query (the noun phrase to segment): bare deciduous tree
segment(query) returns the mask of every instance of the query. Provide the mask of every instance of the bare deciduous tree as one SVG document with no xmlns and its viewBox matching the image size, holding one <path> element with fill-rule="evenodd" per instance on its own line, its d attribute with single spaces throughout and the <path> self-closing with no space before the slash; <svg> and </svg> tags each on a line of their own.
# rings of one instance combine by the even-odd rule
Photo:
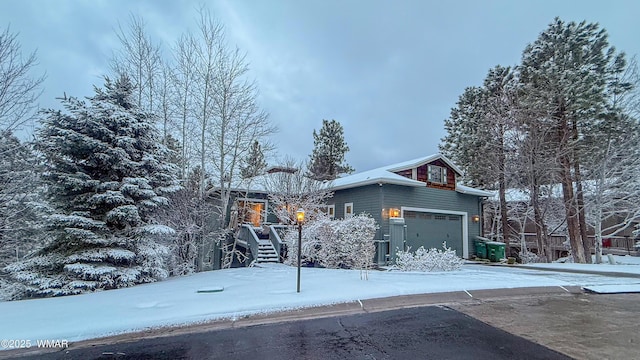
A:
<svg viewBox="0 0 640 360">
<path fill-rule="evenodd" d="M 13 131 L 33 119 L 37 106 L 36 102 L 41 93 L 41 86 L 46 76 L 33 77 L 29 74 L 37 64 L 36 52 L 23 56 L 20 44 L 17 39 L 17 34 L 10 31 L 10 26 L 0 33 L 0 131 Z"/>
<path fill-rule="evenodd" d="M 114 54 L 110 64 L 113 72 L 116 74 L 126 74 L 131 80 L 135 89 L 135 97 L 136 103 L 140 109 L 148 113 L 153 113 L 157 110 L 155 102 L 157 82 L 162 70 L 162 59 L 159 45 L 154 44 L 146 32 L 144 20 L 140 17 L 132 14 L 129 21 L 128 28 L 125 29 L 119 24 L 116 34 L 121 44 L 122 48 Z"/>
<path fill-rule="evenodd" d="M 303 209 L 306 213 L 305 217 L 311 221 L 317 213 L 324 211 L 325 201 L 333 196 L 332 192 L 328 190 L 330 182 L 321 182 L 308 177 L 306 167 L 291 160 L 285 162 L 287 168 L 294 169 L 296 171 L 274 173 L 263 177 L 263 186 L 268 192 L 269 200 L 272 205 L 272 210 L 282 224 L 291 225 L 296 223 L 296 213 L 299 209 Z"/>
</svg>

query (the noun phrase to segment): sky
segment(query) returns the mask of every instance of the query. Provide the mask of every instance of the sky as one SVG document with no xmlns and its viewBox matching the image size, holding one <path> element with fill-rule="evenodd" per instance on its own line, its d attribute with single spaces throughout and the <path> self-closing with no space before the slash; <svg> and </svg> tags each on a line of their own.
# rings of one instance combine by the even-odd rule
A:
<svg viewBox="0 0 640 360">
<path fill-rule="evenodd" d="M 16 32 L 24 54 L 37 50 L 39 63 L 32 74 L 47 74 L 39 106 L 46 108 L 61 108 L 56 98 L 65 94 L 78 97 L 92 96 L 94 85 L 101 86 L 103 76 L 109 74 L 109 60 L 119 47 L 115 31 L 120 23 L 125 27 L 131 14 L 143 17 L 149 35 L 160 45 L 167 56 L 181 34 L 195 29 L 198 6 L 202 4 L 224 25 L 229 42 L 247 54 L 250 70 L 249 77 L 256 80 L 259 90 L 259 104 L 279 130 L 270 140 L 277 145 L 277 152 L 270 160 L 273 164 L 284 158 L 307 159 L 313 147 L 312 131 L 320 129 L 323 119 L 336 119 L 343 125 L 347 144 L 350 148 L 345 160 L 359 172 L 436 153 L 441 139 L 445 134 L 444 122 L 465 87 L 480 85 L 489 69 L 496 65 L 516 66 L 526 45 L 534 41 L 556 16 L 566 21 L 597 22 L 608 31 L 610 44 L 632 56 L 640 53 L 640 24 L 637 20 L 640 2 L 632 0 L 592 1 L 588 0 L 564 1 L 459 0 L 443 1 L 415 0 L 324 0 L 269 0 L 214 0 L 205 2 L 186 0 L 57 0 L 0 0 L 0 27 Z"/>
</svg>

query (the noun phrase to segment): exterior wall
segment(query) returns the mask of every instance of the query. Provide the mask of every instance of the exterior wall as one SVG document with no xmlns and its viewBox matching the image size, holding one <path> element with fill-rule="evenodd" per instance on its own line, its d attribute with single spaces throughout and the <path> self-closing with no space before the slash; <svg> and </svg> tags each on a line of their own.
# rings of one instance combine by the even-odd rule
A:
<svg viewBox="0 0 640 360">
<path fill-rule="evenodd" d="M 454 191 L 424 187 L 411 187 L 387 184 L 379 185 L 375 184 L 361 187 L 335 191 L 333 198 L 329 199 L 328 204 L 335 204 L 336 218 L 344 218 L 344 204 L 353 202 L 354 214 L 366 212 L 372 215 L 380 227 L 376 234 L 375 240 L 388 240 L 389 226 L 388 212 L 390 208 L 400 209 L 404 207 L 436 209 L 447 211 L 462 212 L 467 213 L 466 220 L 469 255 L 473 253 L 473 241 L 476 237 L 481 235 L 481 222 L 472 222 L 473 215 L 481 215 L 481 202 L 478 196 L 463 194 Z"/>
<path fill-rule="evenodd" d="M 481 224 L 472 220 L 473 215 L 481 215 L 481 202 L 479 197 L 472 195 L 463 194 L 453 191 L 436 189 L 427 187 L 409 187 L 394 185 L 383 185 L 384 189 L 384 200 L 383 205 L 385 209 L 392 208 L 410 207 L 421 208 L 436 209 L 448 211 L 467 212 L 466 222 L 467 228 L 469 256 L 471 255 L 473 247 L 473 241 L 476 237 L 481 235 Z M 387 220 L 383 231 L 388 231 L 388 222 Z"/>
<path fill-rule="evenodd" d="M 383 240 L 382 234 L 388 233 L 388 220 L 386 226 L 386 232 L 382 232 L 382 215 L 381 211 L 382 207 L 382 187 L 376 184 L 366 186 L 335 191 L 333 197 L 327 200 L 327 205 L 335 204 L 335 218 L 344 218 L 344 203 L 353 203 L 353 214 L 356 215 L 364 212 L 370 214 L 375 220 L 380 227 L 375 236 L 375 240 Z"/>
</svg>

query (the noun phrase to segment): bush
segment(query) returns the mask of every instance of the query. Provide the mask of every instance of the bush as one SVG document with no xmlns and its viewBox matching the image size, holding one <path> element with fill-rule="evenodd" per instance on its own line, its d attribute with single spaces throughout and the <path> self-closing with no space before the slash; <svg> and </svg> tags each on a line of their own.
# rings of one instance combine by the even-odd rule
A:
<svg viewBox="0 0 640 360">
<path fill-rule="evenodd" d="M 521 251 L 519 254 L 520 259 L 522 263 L 523 264 L 536 263 L 541 262 L 541 260 L 539 256 L 535 253 L 525 250 L 526 251 Z"/>
<path fill-rule="evenodd" d="M 375 253 L 375 245 L 373 239 L 378 226 L 369 214 L 361 214 L 342 220 L 332 220 L 325 216 L 321 216 L 315 220 L 306 224 L 303 228 L 302 241 L 302 257 L 308 262 L 316 262 L 320 265 L 327 268 L 340 268 L 365 270 L 371 267 Z M 298 236 L 297 227 L 288 232 L 285 238 L 289 255 L 285 263 L 292 265 L 297 264 L 297 242 Z M 367 278 L 368 273 L 364 272 L 362 278 Z"/>
<path fill-rule="evenodd" d="M 419 271 L 423 272 L 442 271 L 451 271 L 458 270 L 464 264 L 464 260 L 457 256 L 455 251 L 446 247 L 446 242 L 443 242 L 443 250 L 432 248 L 427 250 L 422 246 L 412 253 L 410 248 L 406 251 L 398 251 L 396 257 L 396 268 L 402 271 Z"/>
</svg>

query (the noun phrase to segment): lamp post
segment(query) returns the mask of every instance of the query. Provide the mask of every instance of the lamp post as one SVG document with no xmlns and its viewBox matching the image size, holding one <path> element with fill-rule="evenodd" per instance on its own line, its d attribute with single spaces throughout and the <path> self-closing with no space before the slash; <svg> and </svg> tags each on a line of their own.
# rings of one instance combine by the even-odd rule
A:
<svg viewBox="0 0 640 360">
<path fill-rule="evenodd" d="M 301 265 L 301 251 L 302 229 L 302 224 L 304 220 L 305 213 L 303 209 L 299 209 L 296 213 L 296 217 L 298 225 L 298 243 L 297 266 L 297 292 L 300 293 L 300 285 Z"/>
</svg>

